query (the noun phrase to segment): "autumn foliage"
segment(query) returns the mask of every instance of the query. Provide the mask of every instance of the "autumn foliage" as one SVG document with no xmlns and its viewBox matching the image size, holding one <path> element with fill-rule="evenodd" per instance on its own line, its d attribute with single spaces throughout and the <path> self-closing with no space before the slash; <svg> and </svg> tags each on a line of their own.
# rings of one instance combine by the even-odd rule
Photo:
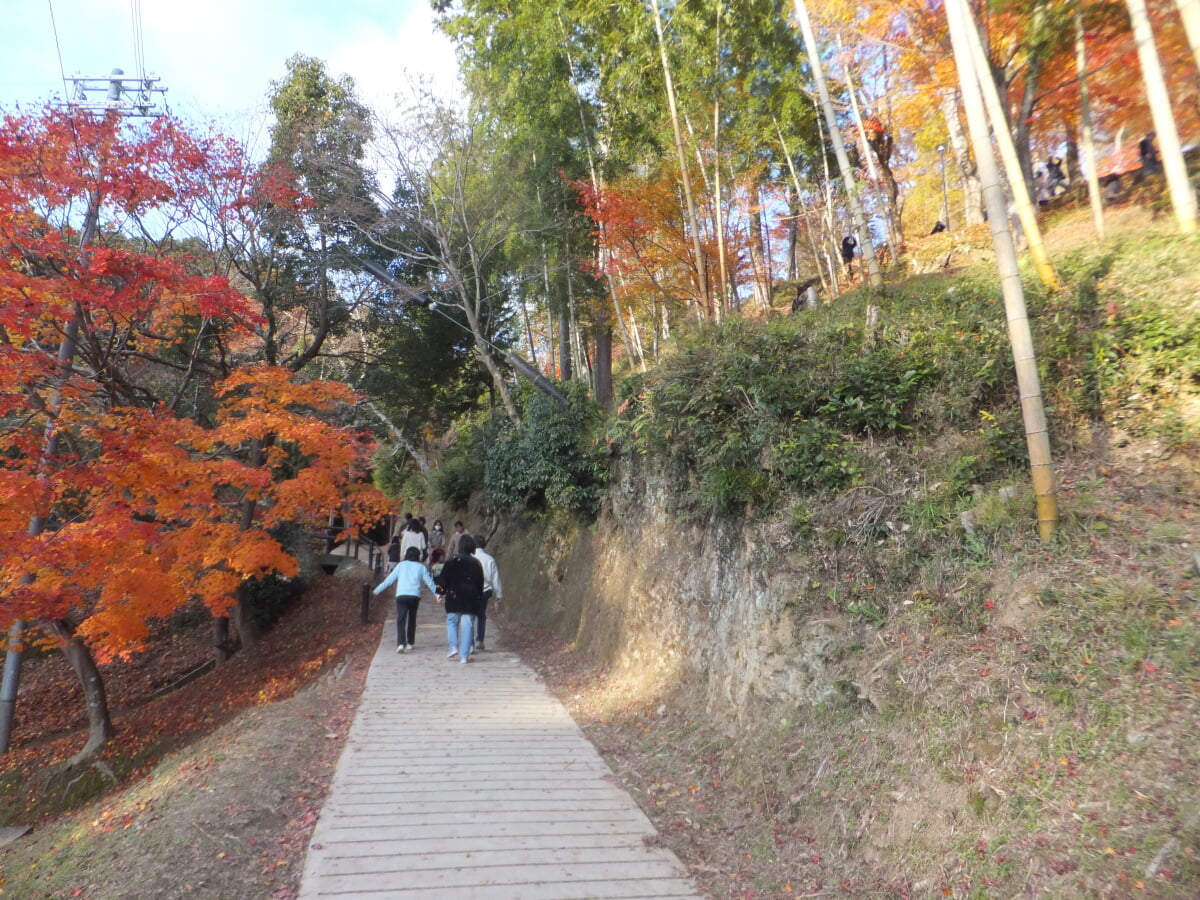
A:
<svg viewBox="0 0 1200 900">
<path fill-rule="evenodd" d="M 596 274 L 612 278 L 614 292 L 621 302 L 652 324 L 652 305 L 664 306 L 674 312 L 691 311 L 698 315 L 703 308 L 699 280 L 692 260 L 691 239 L 681 218 L 677 176 L 666 170 L 651 178 L 629 176 L 598 187 L 586 179 L 571 183 L 587 216 L 596 226 L 595 234 L 600 250 L 599 260 L 590 266 Z M 752 277 L 746 227 L 730 227 L 725 245 L 726 263 L 735 282 Z M 710 292 L 720 289 L 716 278 L 720 246 L 713 235 L 714 198 L 702 193 L 702 206 L 708 228 L 700 240 Z M 742 222 L 756 201 L 752 184 L 738 183 L 724 200 L 726 221 Z"/>
<path fill-rule="evenodd" d="M 381 498 L 362 484 L 369 445 L 336 418 L 355 399 L 346 387 L 259 363 L 253 352 L 263 330 L 262 308 L 210 265 L 189 232 L 200 204 L 221 183 L 230 208 L 264 201 L 251 195 L 227 140 L 194 134 L 166 118 L 138 130 L 114 118 L 87 118 L 49 109 L 41 115 L 9 116 L 0 125 L 0 534 L 0 628 L 18 620 L 71 619 L 100 659 L 134 651 L 147 634 L 147 623 L 198 597 L 217 615 L 227 612 L 242 581 L 273 573 L 292 577 L 298 564 L 270 533 L 282 521 L 315 527 L 338 509 L 352 522 L 374 518 Z M 100 223 L 93 238 L 82 245 L 90 215 Z"/>
</svg>

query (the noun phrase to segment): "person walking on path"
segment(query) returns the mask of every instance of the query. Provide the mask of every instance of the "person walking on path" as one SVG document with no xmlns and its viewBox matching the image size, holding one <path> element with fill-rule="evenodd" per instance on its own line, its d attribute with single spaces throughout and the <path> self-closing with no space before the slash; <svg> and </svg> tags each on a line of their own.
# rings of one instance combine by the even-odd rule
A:
<svg viewBox="0 0 1200 900">
<path fill-rule="evenodd" d="M 446 547 L 447 557 L 451 557 L 460 552 L 459 543 L 464 534 L 464 525 L 462 521 L 456 521 L 454 524 L 454 531 L 450 536 Z"/>
<path fill-rule="evenodd" d="M 445 550 L 439 547 L 432 550 L 430 554 L 429 563 L 429 568 L 436 582 L 439 578 L 446 559 Z"/>
<path fill-rule="evenodd" d="M 448 659 L 459 658 L 462 663 L 468 663 L 472 651 L 474 618 L 479 612 L 484 585 L 483 565 L 474 557 L 475 543 L 471 535 L 463 533 L 458 542 L 459 552 L 449 558 L 443 567 L 439 582 L 447 616 Z"/>
<path fill-rule="evenodd" d="M 427 542 L 416 519 L 412 519 L 401 536 L 401 559 L 407 558 L 407 550 L 414 547 L 418 550 L 418 560 L 424 559 L 426 554 Z"/>
<path fill-rule="evenodd" d="M 433 550 L 440 549 L 445 550 L 447 538 L 441 520 L 435 520 L 432 530 L 428 533 L 428 544 L 431 555 Z"/>
<path fill-rule="evenodd" d="M 400 535 L 396 535 L 392 539 L 388 547 L 387 554 L 387 561 L 386 571 L 389 573 L 394 569 L 401 559 Z"/>
<path fill-rule="evenodd" d="M 482 565 L 484 576 L 484 588 L 482 594 L 475 638 L 475 650 L 480 651 L 485 651 L 485 637 L 488 605 L 490 600 L 494 599 L 498 605 L 504 595 L 499 571 L 494 557 L 485 552 L 486 540 L 483 536 L 475 536 L 476 548 L 473 555 Z"/>
<path fill-rule="evenodd" d="M 393 583 L 396 587 L 397 639 L 397 653 L 407 653 L 415 648 L 416 619 L 420 600 L 422 583 L 436 596 L 437 586 L 426 567 L 420 562 L 420 550 L 411 546 L 405 553 L 405 557 L 375 589 L 373 594 L 378 595 Z"/>
<path fill-rule="evenodd" d="M 419 530 L 425 542 L 425 546 L 422 552 L 421 562 L 426 562 L 428 558 L 428 551 L 430 544 L 430 535 L 426 525 L 425 517 L 420 515 L 416 517 Z"/>
</svg>

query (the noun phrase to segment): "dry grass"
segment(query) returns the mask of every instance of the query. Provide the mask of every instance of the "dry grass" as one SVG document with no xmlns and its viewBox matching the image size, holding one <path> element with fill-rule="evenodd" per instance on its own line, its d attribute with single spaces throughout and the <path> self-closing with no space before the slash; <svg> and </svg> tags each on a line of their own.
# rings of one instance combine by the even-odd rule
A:
<svg viewBox="0 0 1200 900">
<path fill-rule="evenodd" d="M 1181 435 L 1164 437 L 1161 407 L 1122 408 L 1110 428 L 1080 422 L 1073 448 L 1059 448 L 1061 534 L 1049 545 L 1037 540 L 1023 486 L 1002 502 L 992 486 L 973 504 L 974 536 L 933 517 L 887 539 L 901 548 L 890 570 L 871 554 L 882 524 L 940 500 L 932 480 L 898 462 L 879 483 L 848 492 L 802 517 L 817 535 L 807 539 L 810 555 L 871 576 L 882 598 L 880 622 L 854 620 L 851 606 L 819 610 L 820 617 L 872 635 L 847 661 L 843 703 L 785 708 L 753 697 L 737 710 L 712 702 L 704 674 L 623 655 L 618 643 L 590 656 L 545 630 L 527 631 L 521 651 L 537 665 L 702 884 L 715 898 L 868 897 L 1193 897 L 1200 893 L 1200 608 L 1192 555 L 1200 545 L 1200 448 L 1186 435 L 1197 427 L 1195 385 L 1169 400 L 1184 422 Z M 1195 303 L 1200 253 L 1170 233 L 1170 223 L 1132 206 L 1112 210 L 1111 264 L 1101 277 L 1101 292 L 1132 312 L 1147 300 L 1179 313 Z M 1099 252 L 1086 209 L 1053 213 L 1048 238 L 1056 258 Z M 788 507 L 762 525 L 773 546 L 792 547 L 796 511 Z M 842 528 L 837 545 L 820 546 L 830 523 Z M 628 647 L 653 645 L 637 635 L 625 635 Z"/>
</svg>

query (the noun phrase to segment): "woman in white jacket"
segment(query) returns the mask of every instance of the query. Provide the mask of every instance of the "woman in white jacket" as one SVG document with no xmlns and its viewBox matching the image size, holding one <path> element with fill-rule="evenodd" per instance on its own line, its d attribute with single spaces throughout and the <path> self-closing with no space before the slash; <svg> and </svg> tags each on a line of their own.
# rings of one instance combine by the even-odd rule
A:
<svg viewBox="0 0 1200 900">
<path fill-rule="evenodd" d="M 400 557 L 404 560 L 407 556 L 407 550 L 411 547 L 415 547 L 419 553 L 418 559 L 422 560 L 426 557 L 427 540 L 416 519 L 411 519 L 401 537 L 401 548 Z"/>
</svg>

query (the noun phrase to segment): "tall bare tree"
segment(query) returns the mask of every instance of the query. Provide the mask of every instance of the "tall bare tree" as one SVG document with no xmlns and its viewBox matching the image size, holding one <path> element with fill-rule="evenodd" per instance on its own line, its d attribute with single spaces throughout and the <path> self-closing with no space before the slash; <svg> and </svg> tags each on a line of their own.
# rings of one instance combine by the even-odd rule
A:
<svg viewBox="0 0 1200 900">
<path fill-rule="evenodd" d="M 1075 32 L 1076 66 L 1080 89 L 1080 129 L 1081 145 L 1084 157 L 1090 205 L 1097 234 L 1102 241 L 1106 235 L 1103 204 L 1097 172 L 1097 160 L 1091 114 L 1090 94 L 1087 73 L 1087 63 L 1085 33 L 1081 0 L 1075 0 L 1073 12 Z"/>
<path fill-rule="evenodd" d="M 962 8 L 957 2 L 946 2 L 945 9 L 968 123 L 983 189 L 1004 300 L 1030 459 L 1032 482 L 1036 498 L 1039 533 L 1043 540 L 1049 540 L 1055 533 L 1058 520 L 1054 473 L 1044 406 L 1015 245 L 1009 226 L 1000 174 L 992 149 L 987 113 L 984 108 L 980 82 L 987 76 L 979 71 L 965 31 L 968 23 L 962 16 Z"/>
<path fill-rule="evenodd" d="M 506 246 L 515 232 L 522 229 L 511 174 L 518 161 L 501 159 L 483 116 L 422 91 L 394 122 L 379 125 L 383 148 L 381 171 L 392 178 L 394 187 L 376 194 L 382 215 L 374 222 L 358 224 L 378 249 L 402 258 L 408 271 L 421 273 L 426 282 L 423 291 L 412 292 L 426 302 L 460 313 L 473 339 L 474 348 L 493 381 L 494 387 L 509 417 L 516 422 L 521 418 L 500 363 L 504 354 L 495 344 L 507 297 L 504 279 L 509 273 L 501 266 Z M 529 278 L 541 278 L 540 272 L 531 272 Z"/>
<path fill-rule="evenodd" d="M 800 25 L 811 67 L 835 153 L 844 184 L 851 216 L 871 284 L 875 286 L 882 286 L 882 276 L 869 231 L 866 224 L 853 170 L 850 164 L 820 58 L 814 30 L 804 0 L 795 0 L 796 17 Z"/>
<path fill-rule="evenodd" d="M 668 105 L 680 170 L 681 186 L 684 195 L 695 260 L 694 264 L 699 295 L 707 317 L 719 320 L 721 316 L 721 303 L 712 303 L 708 284 L 706 260 L 703 252 L 699 223 L 676 101 L 675 91 L 664 36 L 658 0 L 651 0 L 651 11 L 653 16 L 664 77 Z"/>
<path fill-rule="evenodd" d="M 1151 26 L 1145 0 L 1126 0 L 1146 91 L 1146 97 L 1157 134 L 1163 167 L 1174 212 L 1181 233 L 1190 234 L 1197 230 L 1197 203 L 1195 191 L 1189 181 L 1173 112 Z"/>
<path fill-rule="evenodd" d="M 1197 69 L 1200 70 L 1200 0 L 1175 0 L 1189 45 L 1196 61 Z"/>
<path fill-rule="evenodd" d="M 1060 285 L 1042 238 L 1036 212 L 1022 170 L 1015 143 L 1009 130 L 1001 99 L 994 80 L 990 77 L 978 78 L 993 133 L 1003 161 L 1009 189 L 1035 265 L 1042 283 L 1050 290 L 1057 290 Z M 989 65 L 973 15 L 965 0 L 946 0 L 947 5 L 954 4 L 961 29 L 960 39 L 967 43 L 975 72 L 989 72 Z"/>
</svg>

